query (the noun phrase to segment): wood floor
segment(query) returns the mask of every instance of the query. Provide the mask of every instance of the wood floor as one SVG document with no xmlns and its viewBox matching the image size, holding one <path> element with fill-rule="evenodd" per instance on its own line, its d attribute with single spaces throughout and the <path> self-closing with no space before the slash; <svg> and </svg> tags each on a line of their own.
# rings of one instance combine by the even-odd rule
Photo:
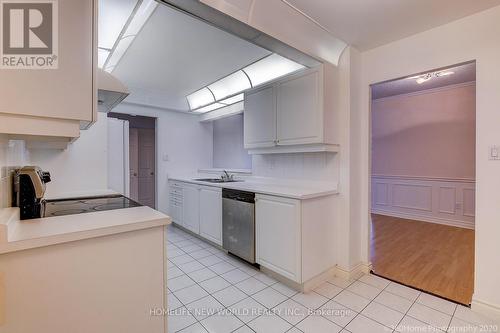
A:
<svg viewBox="0 0 500 333">
<path fill-rule="evenodd" d="M 472 230 L 386 216 L 372 214 L 371 250 L 373 269 L 375 273 L 393 280 L 446 298 L 464 304 L 470 304 L 473 292 L 474 264 L 474 231 Z"/>
</svg>

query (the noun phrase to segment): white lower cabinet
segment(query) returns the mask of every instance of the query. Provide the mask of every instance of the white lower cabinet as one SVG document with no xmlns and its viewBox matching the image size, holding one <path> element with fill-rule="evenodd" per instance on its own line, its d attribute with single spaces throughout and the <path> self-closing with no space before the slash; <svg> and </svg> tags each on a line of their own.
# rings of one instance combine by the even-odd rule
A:
<svg viewBox="0 0 500 333">
<path fill-rule="evenodd" d="M 183 184 L 183 221 L 182 226 L 191 231 L 199 235 L 200 229 L 199 190 L 199 186 L 191 184 Z"/>
<path fill-rule="evenodd" d="M 174 223 L 183 227 L 218 245 L 222 246 L 222 189 L 217 187 L 203 186 L 177 181 L 169 181 L 170 207 L 169 213 Z"/>
<path fill-rule="evenodd" d="M 170 210 L 169 214 L 173 222 L 183 226 L 183 189 L 181 184 L 176 182 L 170 182 L 169 185 L 170 206 Z"/>
<path fill-rule="evenodd" d="M 221 246 L 222 246 L 222 192 L 221 188 L 204 186 L 200 188 L 199 197 L 199 214 L 200 236 L 201 236 Z"/>
<path fill-rule="evenodd" d="M 324 274 L 334 268 L 336 261 L 335 240 L 335 203 L 334 196 L 326 196 L 318 198 L 300 200 L 270 195 L 256 194 L 255 209 L 256 262 L 267 269 L 301 286 L 306 290 L 310 287 L 309 281 L 315 281 Z M 209 241 L 222 246 L 222 189 L 214 186 L 205 186 L 178 181 L 169 181 L 170 205 L 170 214 L 174 222 Z"/>
<path fill-rule="evenodd" d="M 291 280 L 299 283 L 302 281 L 301 272 L 301 202 L 298 200 L 266 195 L 256 195 L 256 261 L 261 265 Z"/>
</svg>

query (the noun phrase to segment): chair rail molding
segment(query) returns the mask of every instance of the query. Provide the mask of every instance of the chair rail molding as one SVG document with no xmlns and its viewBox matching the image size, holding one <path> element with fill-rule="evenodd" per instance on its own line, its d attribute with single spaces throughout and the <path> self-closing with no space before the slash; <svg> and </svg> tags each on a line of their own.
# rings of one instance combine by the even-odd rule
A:
<svg viewBox="0 0 500 333">
<path fill-rule="evenodd" d="M 406 176 L 392 175 L 372 175 L 371 183 L 372 195 L 371 209 L 372 213 L 447 225 L 451 226 L 474 229 L 475 209 L 475 180 L 471 179 L 434 177 Z"/>
</svg>

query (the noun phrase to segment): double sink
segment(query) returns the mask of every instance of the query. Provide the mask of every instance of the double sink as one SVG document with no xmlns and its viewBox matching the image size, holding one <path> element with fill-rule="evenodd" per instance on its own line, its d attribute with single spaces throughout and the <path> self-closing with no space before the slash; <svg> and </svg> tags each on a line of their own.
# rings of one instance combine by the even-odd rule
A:
<svg viewBox="0 0 500 333">
<path fill-rule="evenodd" d="M 243 180 L 226 179 L 218 178 L 199 178 L 193 180 L 206 182 L 213 183 L 224 183 L 239 182 Z"/>
</svg>

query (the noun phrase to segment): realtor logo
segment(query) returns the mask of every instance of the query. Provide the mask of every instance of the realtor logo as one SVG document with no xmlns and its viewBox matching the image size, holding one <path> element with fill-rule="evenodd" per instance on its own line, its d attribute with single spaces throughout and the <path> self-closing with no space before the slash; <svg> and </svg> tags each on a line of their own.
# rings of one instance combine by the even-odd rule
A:
<svg viewBox="0 0 500 333">
<path fill-rule="evenodd" d="M 0 68 L 7 69 L 55 69 L 58 65 L 58 57 L 57 52 L 58 48 L 57 21 L 57 4 L 56 0 L 29 1 L 11 0 L 0 0 L 1 33 L 0 54 L 1 59 Z"/>
</svg>

